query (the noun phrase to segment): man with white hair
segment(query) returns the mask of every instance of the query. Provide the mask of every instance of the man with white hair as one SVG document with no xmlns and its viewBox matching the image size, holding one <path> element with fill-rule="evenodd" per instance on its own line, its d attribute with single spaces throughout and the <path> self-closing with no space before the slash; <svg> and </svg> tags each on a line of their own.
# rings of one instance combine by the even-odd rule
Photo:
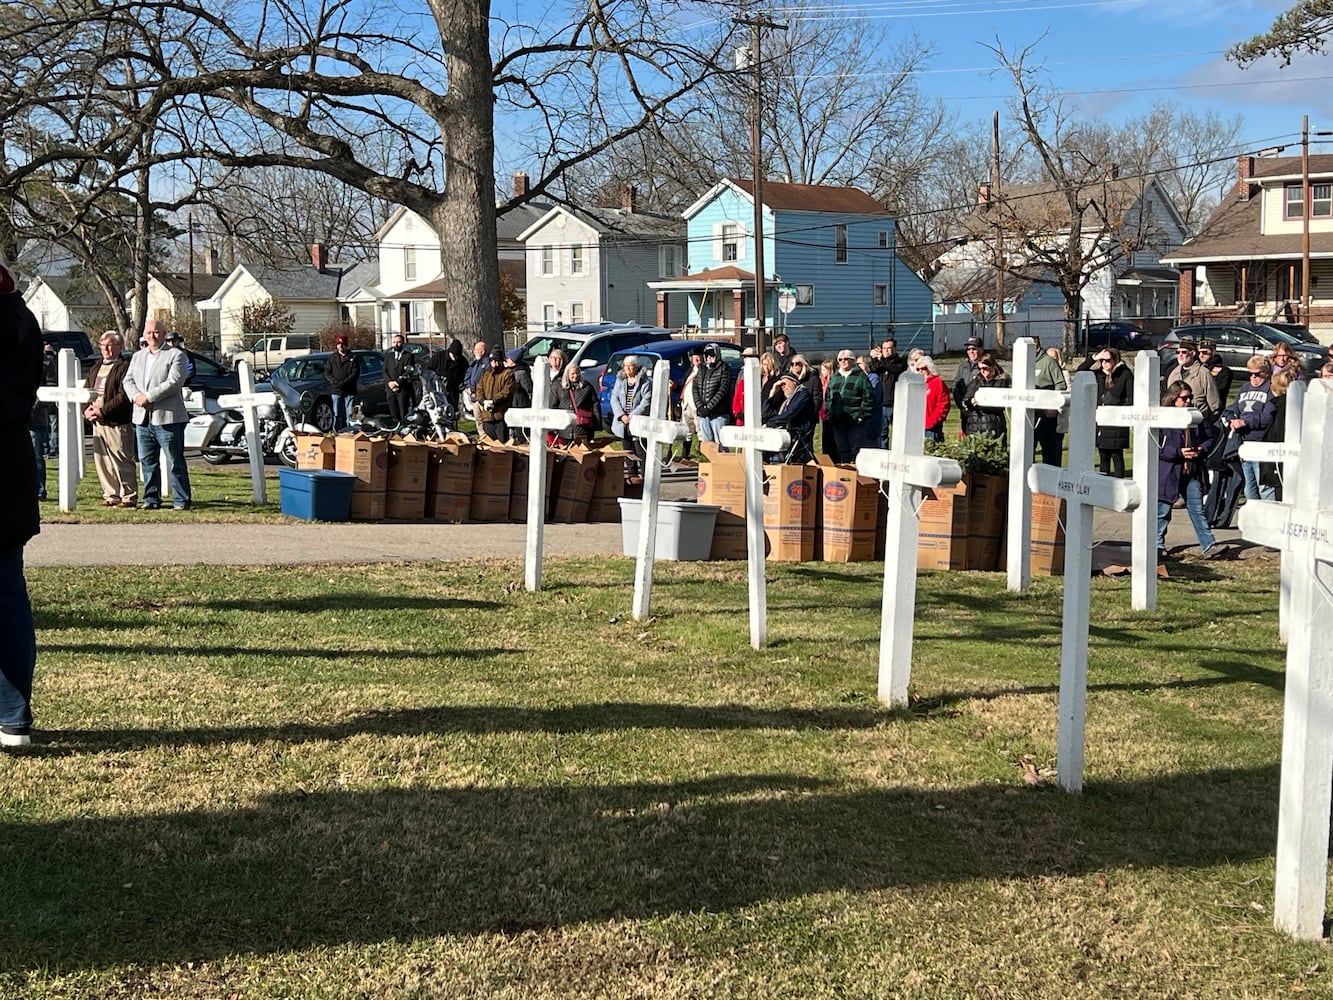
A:
<svg viewBox="0 0 1333 1000">
<path fill-rule="evenodd" d="M 143 475 L 142 509 L 155 510 L 161 508 L 161 485 L 159 454 L 165 450 L 175 510 L 188 510 L 192 506 L 190 482 L 184 452 L 184 428 L 188 417 L 183 394 L 186 378 L 185 353 L 165 345 L 166 329 L 161 320 L 151 319 L 145 323 L 143 335 L 148 346 L 134 353 L 123 381 L 124 391 L 133 403 L 132 421 L 136 426 L 138 453 Z"/>
</svg>

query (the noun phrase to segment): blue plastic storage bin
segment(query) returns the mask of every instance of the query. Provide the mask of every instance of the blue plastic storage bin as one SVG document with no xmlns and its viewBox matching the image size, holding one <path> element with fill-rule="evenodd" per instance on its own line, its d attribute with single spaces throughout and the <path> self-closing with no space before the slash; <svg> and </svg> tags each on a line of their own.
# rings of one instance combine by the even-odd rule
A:
<svg viewBox="0 0 1333 1000">
<path fill-rule="evenodd" d="M 352 496 L 357 477 L 350 473 L 328 470 L 296 470 L 281 468 L 279 474 L 281 513 L 302 519 L 341 522 L 349 521 Z"/>
</svg>

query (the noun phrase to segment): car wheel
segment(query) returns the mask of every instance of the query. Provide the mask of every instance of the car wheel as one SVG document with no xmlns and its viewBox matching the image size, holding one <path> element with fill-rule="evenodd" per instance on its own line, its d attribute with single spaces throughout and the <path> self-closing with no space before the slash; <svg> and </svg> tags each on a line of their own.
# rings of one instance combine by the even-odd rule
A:
<svg viewBox="0 0 1333 1000">
<path fill-rule="evenodd" d="M 330 400 L 322 399 L 315 404 L 312 414 L 313 423 L 326 433 L 331 433 L 334 429 L 334 412 Z"/>
<path fill-rule="evenodd" d="M 204 461 L 211 465 L 218 465 L 227 464 L 231 462 L 233 456 L 228 452 L 212 449 L 203 449 L 200 454 Z"/>
</svg>

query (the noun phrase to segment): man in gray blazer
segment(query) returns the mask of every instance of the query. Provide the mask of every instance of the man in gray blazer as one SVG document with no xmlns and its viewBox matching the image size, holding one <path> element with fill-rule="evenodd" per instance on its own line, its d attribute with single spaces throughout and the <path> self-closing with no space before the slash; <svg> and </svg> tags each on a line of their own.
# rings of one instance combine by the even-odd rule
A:
<svg viewBox="0 0 1333 1000">
<path fill-rule="evenodd" d="M 142 509 L 153 510 L 161 508 L 161 483 L 158 453 L 165 451 L 175 510 L 188 510 L 191 506 L 191 492 L 184 452 L 184 430 L 188 418 L 183 392 L 187 376 L 186 357 L 183 351 L 163 345 L 167 330 L 162 322 L 154 319 L 146 322 L 143 335 L 148 345 L 133 354 L 122 386 L 134 405 L 132 420 L 136 427 L 137 447 L 144 480 Z"/>
</svg>

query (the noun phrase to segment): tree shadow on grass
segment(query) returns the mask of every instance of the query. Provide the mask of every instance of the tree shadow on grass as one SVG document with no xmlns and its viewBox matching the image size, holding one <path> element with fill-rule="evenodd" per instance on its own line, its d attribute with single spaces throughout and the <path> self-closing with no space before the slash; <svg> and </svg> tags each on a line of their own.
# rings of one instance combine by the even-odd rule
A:
<svg viewBox="0 0 1333 1000">
<path fill-rule="evenodd" d="M 137 643 L 115 642 L 40 642 L 39 649 L 43 653 L 85 654 L 117 659 L 139 656 L 151 659 L 161 659 L 173 655 L 187 655 L 195 659 L 207 657 L 231 658 L 244 657 L 263 657 L 284 660 L 314 659 L 328 661 L 351 661 L 363 654 L 378 660 L 418 660 L 455 659 L 464 661 L 522 654 L 524 650 L 497 647 L 452 649 L 441 648 L 350 650 L 345 647 L 301 646 L 293 644 L 276 647 L 240 645 L 234 643 L 212 646 L 194 644 L 172 647 L 159 640 Z"/>
<path fill-rule="evenodd" d="M 447 611 L 496 610 L 501 604 L 493 601 L 361 592 L 334 592 L 297 597 L 271 598 L 219 598 L 196 602 L 186 601 L 180 603 L 222 611 L 234 610 L 268 612 L 294 612 L 306 614 L 332 610 L 361 612 L 431 610 Z"/>
<path fill-rule="evenodd" d="M 76 753 L 142 749 L 158 745 L 176 748 L 242 743 L 340 741 L 364 735 L 379 737 L 413 737 L 443 734 L 572 733 L 631 732 L 649 730 L 860 730 L 880 725 L 901 714 L 873 707 L 779 708 L 768 710 L 742 705 L 699 706 L 658 703 L 595 703 L 552 708 L 522 708 L 506 706 L 439 706 L 371 712 L 341 722 L 173 729 L 45 730 L 30 752 L 36 755 L 60 756 Z"/>
<path fill-rule="evenodd" d="M 443 935 L 506 934 L 589 922 L 655 919 L 677 914 L 725 912 L 827 892 L 882 892 L 973 881 L 1072 876 L 1124 867 L 1195 868 L 1270 857 L 1275 836 L 1278 769 L 1268 766 L 1089 784 L 1081 797 L 1050 788 L 852 789 L 793 775 L 726 776 L 669 784 L 389 790 L 273 794 L 246 808 L 0 824 L 11 904 L 0 911 L 0 969 L 43 969 L 49 974 L 132 963 L 140 966 Z"/>
</svg>

